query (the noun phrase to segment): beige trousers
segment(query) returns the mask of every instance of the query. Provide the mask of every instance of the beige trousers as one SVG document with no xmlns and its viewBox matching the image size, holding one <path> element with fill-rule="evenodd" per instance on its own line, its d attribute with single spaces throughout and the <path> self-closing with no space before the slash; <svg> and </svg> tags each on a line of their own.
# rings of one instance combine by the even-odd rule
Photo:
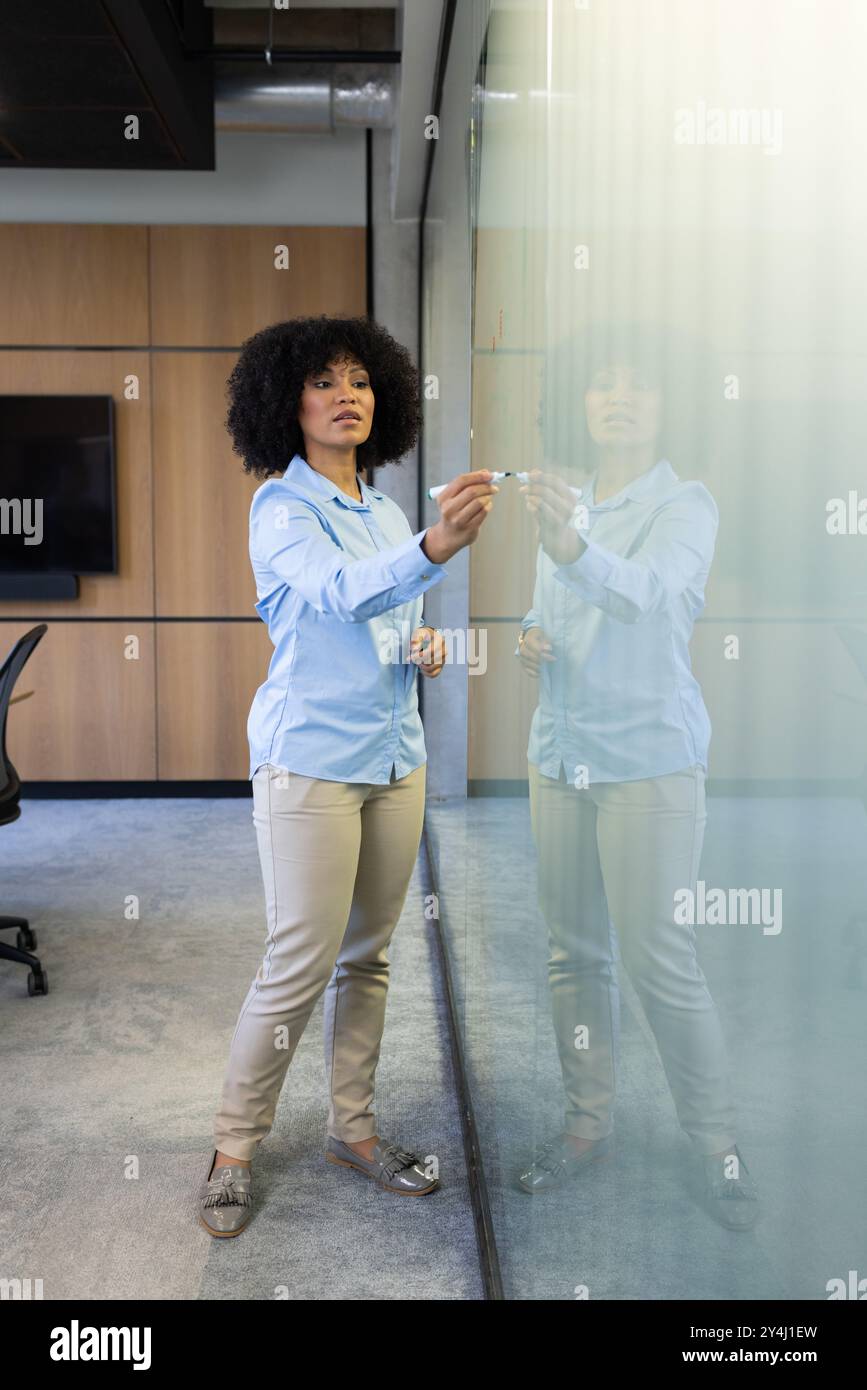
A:
<svg viewBox="0 0 867 1390">
<path fill-rule="evenodd" d="M 675 923 L 675 892 L 695 888 L 706 820 L 704 772 L 699 766 L 656 778 L 575 788 L 567 781 L 561 764 L 559 781 L 547 777 L 529 763 L 531 827 L 538 852 L 539 902 L 549 930 L 549 980 L 555 1033 L 566 1096 L 565 1130 L 592 1141 L 611 1134 L 619 1021 L 619 1000 L 614 953 L 614 931 L 621 958 L 655 1036 L 681 1126 L 700 1153 L 709 1154 L 731 1147 L 736 1138 L 724 1040 L 717 1012 L 695 952 L 695 927 Z"/>
<path fill-rule="evenodd" d="M 231 1157 L 249 1160 L 271 1128 L 286 1071 L 314 1007 L 323 991 L 325 1059 L 330 1094 L 328 1134 L 353 1144 L 377 1133 L 373 1109 L 375 1069 L 379 1058 L 389 976 L 387 948 L 403 908 L 421 840 L 427 764 L 391 784 L 345 783 L 309 777 L 265 764 L 253 777 L 253 814 L 263 878 L 268 927 L 265 955 L 243 1004 L 231 1044 L 222 1097 L 214 1125 L 215 1147 Z"/>
</svg>

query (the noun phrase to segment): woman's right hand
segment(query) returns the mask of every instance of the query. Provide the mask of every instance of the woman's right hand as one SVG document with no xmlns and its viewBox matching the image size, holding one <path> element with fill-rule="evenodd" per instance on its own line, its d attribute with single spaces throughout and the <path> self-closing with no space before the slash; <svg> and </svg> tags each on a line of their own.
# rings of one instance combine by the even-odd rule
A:
<svg viewBox="0 0 867 1390">
<path fill-rule="evenodd" d="M 551 642 L 541 628 L 533 626 L 526 630 L 523 640 L 519 646 L 519 659 L 524 670 L 533 677 L 539 677 L 542 661 L 555 661 Z"/>
<path fill-rule="evenodd" d="M 491 483 L 492 471 L 487 469 L 463 474 L 452 480 L 437 499 L 441 514 L 440 520 L 428 529 L 422 543 L 422 550 L 433 563 L 443 564 L 461 549 L 473 543 L 477 538 L 480 528 L 493 504 L 493 497 L 500 489 Z"/>
</svg>

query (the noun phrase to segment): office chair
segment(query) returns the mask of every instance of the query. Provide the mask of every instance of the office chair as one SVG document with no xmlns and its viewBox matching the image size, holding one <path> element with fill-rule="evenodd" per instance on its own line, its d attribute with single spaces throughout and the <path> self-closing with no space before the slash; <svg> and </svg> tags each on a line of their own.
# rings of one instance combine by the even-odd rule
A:
<svg viewBox="0 0 867 1390">
<path fill-rule="evenodd" d="M 14 687 L 20 673 L 35 648 L 47 630 L 47 624 L 43 623 L 32 629 L 20 638 L 0 668 L 0 828 L 15 821 L 21 815 L 19 803 L 21 784 L 16 770 L 8 757 L 6 749 L 6 727 L 8 711 Z M 24 917 L 0 915 L 0 929 L 17 928 L 17 949 L 0 942 L 0 958 L 29 965 L 28 991 L 31 996 L 48 992 L 47 974 L 32 951 L 37 943 L 36 936 Z"/>
</svg>

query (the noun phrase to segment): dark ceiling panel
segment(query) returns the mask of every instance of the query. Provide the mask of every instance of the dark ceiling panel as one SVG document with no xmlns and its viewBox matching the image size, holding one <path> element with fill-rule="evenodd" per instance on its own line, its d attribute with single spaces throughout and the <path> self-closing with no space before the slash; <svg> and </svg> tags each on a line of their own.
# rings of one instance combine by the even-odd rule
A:
<svg viewBox="0 0 867 1390">
<path fill-rule="evenodd" d="M 142 104 L 143 94 L 142 85 L 126 54 L 115 37 L 98 40 L 65 40 L 61 43 L 35 42 L 30 39 L 9 43 L 5 36 L 0 52 L 0 108 L 17 107 L 85 107 Z"/>
<path fill-rule="evenodd" d="M 187 58 L 184 51 L 205 48 L 212 43 L 213 19 L 201 0 L 188 0 L 171 5 L 161 0 L 0 0 L 0 164 L 6 167 L 214 169 L 213 67 L 209 60 Z M 139 140 L 125 140 L 122 116 L 139 116 Z"/>
<path fill-rule="evenodd" d="M 42 39 L 48 36 L 63 37 L 103 37 L 112 34 L 112 28 L 99 0 L 38 0 L 37 4 L 24 0 L 0 0 L 0 29 L 6 42 L 18 39 Z"/>
<path fill-rule="evenodd" d="M 25 109 L 16 113 L 14 131 L 7 131 L 0 111 L 0 136 L 16 149 L 22 162 L 32 167 L 131 168 L 177 167 L 177 154 L 153 112 L 133 109 L 128 113 L 139 116 L 139 139 L 125 140 L 123 114 L 119 112 L 72 110 L 63 113 L 62 155 L 59 151 L 55 112 Z"/>
</svg>

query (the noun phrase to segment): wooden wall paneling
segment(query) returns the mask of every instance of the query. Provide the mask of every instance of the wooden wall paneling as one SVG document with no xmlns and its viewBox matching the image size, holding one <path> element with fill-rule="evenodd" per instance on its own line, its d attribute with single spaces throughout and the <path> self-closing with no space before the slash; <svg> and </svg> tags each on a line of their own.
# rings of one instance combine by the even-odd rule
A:
<svg viewBox="0 0 867 1390">
<path fill-rule="evenodd" d="M 300 314 L 365 314 L 364 228 L 10 227 L 0 228 L 0 343 L 23 345 L 22 351 L 0 352 L 0 392 L 31 394 L 111 393 L 117 406 L 119 575 L 80 578 L 81 599 L 66 604 L 0 603 L 0 638 L 6 651 L 18 635 L 44 617 L 51 626 L 28 667 L 21 686 L 36 693 L 9 713 L 10 752 L 24 780 L 247 779 L 246 722 L 254 692 L 265 677 L 273 648 L 260 622 L 154 622 L 152 618 L 251 617 L 256 596 L 247 553 L 248 504 L 259 481 L 245 475 L 225 430 L 225 383 L 237 353 L 151 353 L 146 347 L 233 348 L 264 325 Z M 100 347 L 140 343 L 142 350 L 57 352 L 26 345 Z M 290 270 L 275 270 L 272 250 L 278 241 L 290 246 Z M 120 646 L 129 633 L 141 638 L 139 660 L 125 661 Z M 139 400 L 124 399 L 124 379 L 134 373 L 140 381 Z M 50 622 L 53 617 L 87 617 L 87 622 Z M 101 622 L 127 613 L 130 622 Z"/>
<path fill-rule="evenodd" d="M 510 228 L 478 227 L 476 234 L 474 301 L 474 348 L 514 351 L 542 350 L 546 342 L 546 304 L 545 277 L 549 257 L 548 246 L 550 234 L 547 229 L 526 227 Z"/>
<path fill-rule="evenodd" d="M 118 574 L 81 576 L 78 599 L 37 603 L 30 600 L 0 601 L 0 620 L 22 615 L 93 617 L 154 614 L 154 592 L 152 522 L 151 409 L 150 353 L 137 351 L 95 352 L 31 351 L 0 351 L 0 394 L 68 395 L 111 394 L 115 404 L 118 535 Z M 127 400 L 124 395 L 124 380 L 133 374 L 139 378 L 139 400 Z"/>
<path fill-rule="evenodd" d="M 469 675 L 468 750 L 468 776 L 469 780 L 488 779 L 527 779 L 526 753 L 530 722 L 538 700 L 538 681 L 526 674 L 513 654 L 516 643 L 516 627 L 510 623 L 471 624 L 486 633 L 484 649 L 479 634 L 474 637 L 476 653 L 486 652 L 486 670 L 484 674 Z"/>
<path fill-rule="evenodd" d="M 258 620 L 251 622 L 170 622 L 157 624 L 157 692 L 158 766 L 160 779 L 247 779 L 249 753 L 246 728 L 251 702 L 259 685 L 266 679 L 273 648 L 265 624 Z"/>
<path fill-rule="evenodd" d="M 14 694 L 33 692 L 31 697 L 10 707 L 7 729 L 7 749 L 22 781 L 151 780 L 156 777 L 154 622 L 92 622 L 49 622 L 48 628 L 20 676 Z M 33 622 L 0 622 L 0 663 Z M 137 638 L 137 657 L 130 659 L 125 653 L 136 650 L 129 638 Z"/>
<path fill-rule="evenodd" d="M 239 347 L 246 338 L 274 322 L 301 315 L 364 315 L 366 307 L 365 228 L 358 227 L 155 226 L 150 229 L 152 330 L 155 346 Z M 274 247 L 288 246 L 289 269 L 276 269 Z"/>
<path fill-rule="evenodd" d="M 469 777 L 476 779 L 526 778 L 526 747 L 529 718 L 527 703 L 534 685 L 512 656 L 521 619 L 532 605 L 537 553 L 534 524 L 515 479 L 503 479 L 492 511 L 470 553 L 470 615 L 480 625 L 486 617 L 510 620 L 486 625 L 489 656 L 489 675 L 468 678 Z M 475 351 L 473 361 L 473 468 L 519 471 L 544 466 L 536 423 L 541 359 L 534 354 Z"/>
<path fill-rule="evenodd" d="M 540 366 L 535 356 L 475 353 L 473 363 L 473 469 L 487 468 L 503 471 L 524 471 L 544 466 L 536 423 Z M 497 485 L 500 489 L 491 512 L 470 552 L 471 590 L 470 611 L 473 616 L 522 616 L 531 605 L 536 569 L 535 525 L 523 499 L 518 479 L 502 479 Z"/>
<path fill-rule="evenodd" d="M 248 526 L 251 498 L 261 481 L 244 472 L 241 458 L 233 452 L 224 421 L 226 412 L 225 383 L 238 355 L 203 353 L 154 353 L 153 449 L 154 453 L 156 606 L 158 616 L 255 617 L 256 591 L 248 554 Z"/>
<path fill-rule="evenodd" d="M 68 346 L 148 345 L 149 339 L 148 310 L 148 229 L 143 226 L 53 223 L 49 224 L 0 223 L 0 343 L 13 345 Z"/>
</svg>

